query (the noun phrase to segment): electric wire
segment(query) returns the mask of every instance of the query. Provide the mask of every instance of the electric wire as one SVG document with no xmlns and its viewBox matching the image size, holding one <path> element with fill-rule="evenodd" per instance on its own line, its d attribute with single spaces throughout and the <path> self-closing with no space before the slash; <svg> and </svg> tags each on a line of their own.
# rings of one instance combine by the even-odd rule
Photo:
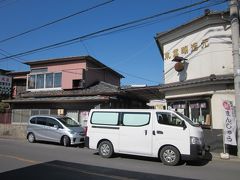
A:
<svg viewBox="0 0 240 180">
<path fill-rule="evenodd" d="M 108 28 L 103 29 L 98 31 L 81 36 L 64 41 L 49 45 L 38 48 L 23 52 L 1 58 L 0 59 L 1 60 L 7 59 L 13 57 L 24 56 L 29 54 L 38 52 L 42 50 L 46 50 L 50 48 L 55 48 L 63 46 L 78 42 L 80 40 L 85 40 L 100 34 L 105 33 L 109 31 L 113 31 L 113 30 L 128 26 L 139 23 L 143 21 L 144 21 L 156 18 L 163 15 L 170 14 L 176 12 L 193 7 L 207 2 L 210 0 L 205 0 L 185 6 L 160 13 L 156 14 L 152 16 L 147 17 L 125 23 L 115 26 Z"/>
<path fill-rule="evenodd" d="M 93 36 L 86 37 L 84 40 L 98 37 L 121 31 L 129 30 L 130 29 L 142 27 L 159 22 L 159 20 L 151 20 L 153 21 L 146 22 L 142 22 L 138 24 L 123 28 L 124 29 L 118 29 L 114 31 L 110 32 L 106 32 L 105 34 L 101 34 Z M 219 1 L 213 4 L 208 5 L 203 7 L 201 7 L 191 10 L 181 13 L 180 13 L 176 16 L 192 12 L 197 10 L 204 9 L 204 8 L 213 6 L 221 4 L 229 0 L 225 0 L 223 1 Z M 145 78 L 144 78 L 134 75 L 118 70 L 118 71 L 133 77 L 144 80 L 151 82 L 159 83 L 160 82 L 150 80 Z M 66 44 L 60 44 L 56 46 L 57 47 L 60 47 L 71 44 L 75 43 L 77 42 L 70 42 Z M 10 57 L 2 58 L 3 59 L 12 58 L 11 56 L 17 56 L 15 55 L 8 56 Z M 46 49 L 46 50 L 54 48 L 56 47 L 51 47 L 49 48 Z M 18 56 L 25 56 L 25 54 L 21 54 L 23 55 L 17 55 Z M 83 41 L 83 39 L 79 39 L 78 41 Z M 208 1 L 204 1 L 200 4 L 207 2 Z M 163 15 L 167 12 L 163 12 L 165 13 L 160 13 Z M 175 10 L 172 10 L 168 13 L 172 13 L 170 12 Z M 119 26 L 117 26 L 116 26 L 112 28 L 115 28 Z M 33 52 L 28 52 L 31 53 L 35 53 Z M 92 32 L 90 35 L 93 34 Z M 129 22 L 130 23 L 134 21 Z M 188 7 L 191 5 L 187 6 Z M 179 9 L 181 8 L 176 8 Z M 147 18 L 142 18 L 145 19 Z M 127 24 L 129 23 L 124 23 Z M 98 30 L 97 33 L 99 32 Z M 195 2 L 194 4 L 196 4 Z M 136 21 L 138 21 L 137 19 Z M 123 25 L 125 24 L 121 24 Z M 106 68 L 105 66 L 104 68 Z M 102 67 L 101 69 L 103 69 Z"/>
<path fill-rule="evenodd" d="M 47 23 L 43 25 L 30 29 L 26 31 L 12 36 L 4 39 L 0 40 L 0 44 L 1 43 L 8 41 L 12 39 L 14 39 L 23 35 L 25 35 L 32 32 L 43 28 L 57 23 L 62 21 L 73 17 L 78 15 L 89 11 L 105 5 L 110 3 L 114 1 L 115 0 L 111 0 L 95 5 L 84 10 L 79 11 L 70 15 L 64 17 Z"/>
</svg>

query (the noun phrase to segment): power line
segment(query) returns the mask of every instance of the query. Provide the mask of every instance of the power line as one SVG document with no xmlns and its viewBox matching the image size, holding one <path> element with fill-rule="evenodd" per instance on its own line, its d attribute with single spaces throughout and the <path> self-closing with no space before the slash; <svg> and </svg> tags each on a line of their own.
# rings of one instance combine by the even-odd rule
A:
<svg viewBox="0 0 240 180">
<path fill-rule="evenodd" d="M 122 73 L 135 78 L 144 80 L 150 82 L 159 83 L 159 82 L 151 80 L 138 76 L 131 74 L 128 73 L 117 69 L 116 70 Z"/>
<path fill-rule="evenodd" d="M 92 38 L 101 34 L 105 33 L 109 31 L 119 30 L 119 28 L 124 28 L 124 27 L 139 23 L 152 19 L 156 18 L 160 16 L 172 13 L 186 9 L 202 4 L 207 2 L 210 0 L 203 0 L 203 1 L 195 3 L 189 5 L 174 9 L 161 13 L 159 13 L 155 15 L 135 20 L 125 23 L 115 26 L 108 28 L 103 29 L 86 35 L 81 36 L 71 39 L 57 43 L 45 46 L 31 50 L 20 53 L 13 55 L 1 58 L 0 60 L 2 60 L 14 57 L 23 56 L 41 51 L 54 48 L 65 46 L 71 44 L 76 43 L 79 41 L 80 41 Z"/>
<path fill-rule="evenodd" d="M 18 62 L 22 64 L 24 64 L 23 61 L 26 61 L 18 57 L 14 57 L 12 58 L 11 59 Z M 2 49 L 0 49 L 0 51 L 3 51 L 1 52 L 0 53 L 0 54 L 4 56 L 9 55 L 10 55 L 10 53 Z"/>
<path fill-rule="evenodd" d="M 15 35 L 4 39 L 0 40 L 0 43 L 6 42 L 7 41 L 21 36 L 32 32 L 43 28 L 57 23 L 70 18 L 86 12 L 97 8 L 105 5 L 114 1 L 115 0 L 109 0 L 109 1 L 102 3 L 96 5 L 91 7 L 84 10 L 79 11 L 70 15 L 64 17 L 50 22 L 40 26 L 33 28 L 21 33 Z"/>
</svg>

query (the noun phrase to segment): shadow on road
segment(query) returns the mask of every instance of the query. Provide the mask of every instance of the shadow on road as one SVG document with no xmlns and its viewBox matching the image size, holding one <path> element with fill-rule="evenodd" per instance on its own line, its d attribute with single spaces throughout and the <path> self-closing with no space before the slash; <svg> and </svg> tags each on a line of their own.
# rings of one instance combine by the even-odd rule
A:
<svg viewBox="0 0 240 180">
<path fill-rule="evenodd" d="M 208 164 L 212 159 L 212 154 L 209 152 L 207 152 L 205 156 L 204 155 L 203 159 L 194 161 L 182 161 L 176 166 L 180 166 L 185 164 L 189 166 L 204 166 Z M 133 155 L 121 154 L 119 154 L 115 153 L 112 158 L 121 158 L 134 159 L 138 160 L 147 161 L 157 162 L 161 163 L 161 160 L 158 158 L 149 157 Z M 94 153 L 94 155 L 98 155 L 99 156 L 98 152 Z"/>
<path fill-rule="evenodd" d="M 33 143 L 43 144 L 46 144 L 58 146 L 64 146 L 62 144 L 54 142 L 42 141 L 37 141 Z M 86 146 L 83 144 L 77 144 L 75 145 L 71 145 L 68 147 L 78 147 L 83 148 Z"/>
<path fill-rule="evenodd" d="M 186 162 L 186 165 L 195 166 L 203 166 L 207 165 L 211 160 L 212 162 L 212 154 L 210 152 L 206 152 L 205 157 L 201 160 L 196 161 L 192 161 Z"/>
<path fill-rule="evenodd" d="M 126 179 L 142 179 L 146 180 L 150 179 L 154 180 L 155 179 L 170 179 L 174 180 L 187 179 L 185 178 L 174 177 L 172 176 L 160 175 L 145 173 L 128 171 L 102 167 L 73 163 L 66 162 L 62 161 L 53 161 L 44 163 L 31 166 L 19 169 L 6 172 L 0 174 L 0 179 L 5 179 L 9 180 L 14 179 L 14 180 L 19 179 L 31 179 L 38 180 L 47 179 L 70 180 L 75 179 L 73 180 L 80 179 L 119 179 L 117 180 Z"/>
</svg>

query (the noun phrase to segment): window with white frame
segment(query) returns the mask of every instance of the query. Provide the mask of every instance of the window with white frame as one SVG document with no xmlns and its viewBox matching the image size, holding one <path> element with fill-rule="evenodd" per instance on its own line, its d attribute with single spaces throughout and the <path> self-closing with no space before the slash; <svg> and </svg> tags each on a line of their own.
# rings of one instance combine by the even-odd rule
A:
<svg viewBox="0 0 240 180">
<path fill-rule="evenodd" d="M 27 89 L 30 90 L 47 89 L 57 89 L 61 88 L 62 82 L 62 73 L 60 72 L 56 72 L 58 73 L 43 73 L 33 74 L 29 74 L 27 78 L 28 78 L 27 83 Z"/>
</svg>

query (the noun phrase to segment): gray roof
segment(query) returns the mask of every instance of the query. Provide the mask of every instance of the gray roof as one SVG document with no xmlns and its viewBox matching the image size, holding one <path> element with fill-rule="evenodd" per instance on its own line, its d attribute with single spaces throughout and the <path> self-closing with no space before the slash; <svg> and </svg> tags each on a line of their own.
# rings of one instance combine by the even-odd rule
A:
<svg viewBox="0 0 240 180">
<path fill-rule="evenodd" d="M 128 95 L 137 97 L 146 100 L 160 99 L 164 99 L 165 97 L 165 92 L 177 89 L 182 89 L 191 88 L 209 85 L 226 84 L 228 84 L 233 85 L 234 81 L 234 77 L 233 74 L 223 75 L 216 75 L 212 74 L 212 75 L 206 77 L 195 79 L 185 81 L 181 82 L 177 82 L 155 86 L 140 87 L 130 88 L 123 89 L 122 91 L 128 93 Z"/>
<path fill-rule="evenodd" d="M 95 101 L 93 102 L 100 101 L 104 101 L 109 100 L 109 97 L 107 96 L 80 96 L 76 97 L 51 97 L 43 98 L 45 97 L 39 98 L 24 98 L 8 100 L 4 100 L 4 102 L 11 103 L 44 103 L 59 102 L 63 103 L 64 102 L 90 102 Z"/>
<path fill-rule="evenodd" d="M 189 87 L 205 86 L 208 85 L 225 84 L 233 84 L 234 78 L 233 74 L 221 75 L 216 75 L 212 74 L 212 75 L 206 77 L 195 79 L 185 81 L 181 82 L 170 83 L 162 85 L 159 86 L 159 90 L 162 91 L 177 89 L 179 89 Z"/>
<path fill-rule="evenodd" d="M 104 95 L 115 94 L 120 92 L 119 87 L 102 81 L 99 82 L 99 83 L 88 88 L 84 89 L 65 90 L 46 91 L 39 91 L 31 92 L 27 92 L 21 95 L 22 98 L 37 97 L 52 97 L 71 96 L 80 96 L 99 95 Z"/>
<path fill-rule="evenodd" d="M 97 65 L 101 68 L 107 69 L 108 70 L 112 72 L 121 78 L 124 78 L 124 76 L 117 72 L 112 69 L 104 64 L 97 60 L 91 56 L 72 56 L 74 57 L 69 57 L 57 58 L 49 59 L 34 61 L 25 62 L 25 64 L 32 66 L 35 65 L 49 64 L 58 63 L 74 61 L 88 61 L 93 63 Z"/>
</svg>

